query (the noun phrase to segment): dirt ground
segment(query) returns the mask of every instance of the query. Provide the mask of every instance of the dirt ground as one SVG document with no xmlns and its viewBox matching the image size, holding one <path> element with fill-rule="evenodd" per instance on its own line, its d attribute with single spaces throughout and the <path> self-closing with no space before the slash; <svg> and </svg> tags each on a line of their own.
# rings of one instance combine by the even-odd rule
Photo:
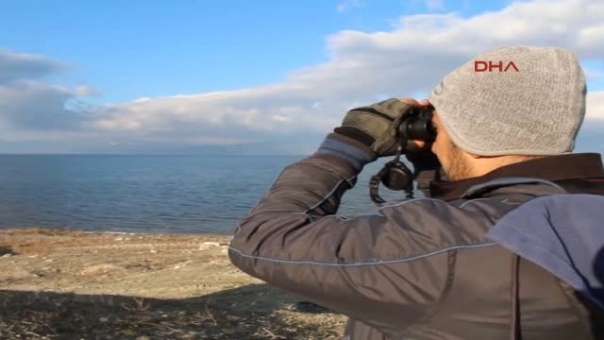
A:
<svg viewBox="0 0 604 340">
<path fill-rule="evenodd" d="M 344 317 L 319 308 L 296 303 L 301 300 L 245 274 L 231 265 L 225 252 L 230 237 L 218 235 L 178 235 L 91 233 L 75 231 L 38 229 L 0 231 L 0 339 L 258 339 L 341 339 L 345 321 Z"/>
</svg>

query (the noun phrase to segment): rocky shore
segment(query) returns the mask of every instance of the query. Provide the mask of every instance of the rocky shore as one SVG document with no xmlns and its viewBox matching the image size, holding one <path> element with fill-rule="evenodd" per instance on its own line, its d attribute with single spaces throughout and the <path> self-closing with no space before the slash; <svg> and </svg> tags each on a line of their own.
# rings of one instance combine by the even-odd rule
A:
<svg viewBox="0 0 604 340">
<path fill-rule="evenodd" d="M 96 233 L 69 230 L 24 229 L 0 231 L 0 339 L 265 339 L 341 339 L 345 318 L 320 309 L 300 310 L 296 297 L 269 286 L 243 273 L 231 265 L 225 253 L 230 237 L 222 235 L 179 235 Z"/>
</svg>

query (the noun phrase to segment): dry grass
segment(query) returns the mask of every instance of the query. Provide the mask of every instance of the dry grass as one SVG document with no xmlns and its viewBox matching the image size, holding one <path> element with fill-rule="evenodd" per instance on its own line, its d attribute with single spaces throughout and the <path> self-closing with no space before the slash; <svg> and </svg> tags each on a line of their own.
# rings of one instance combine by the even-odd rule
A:
<svg viewBox="0 0 604 340">
<path fill-rule="evenodd" d="M 302 312 L 296 308 L 296 298 L 250 277 L 233 267 L 224 253 L 224 245 L 228 243 L 230 237 L 218 235 L 148 235 L 93 233 L 62 230 L 30 229 L 0 232 L 0 308 L 0 339 L 276 339 L 341 339 L 345 317 L 322 310 Z M 211 241 L 211 246 L 199 246 Z"/>
<path fill-rule="evenodd" d="M 264 285 L 250 285 L 196 298 L 173 300 L 166 300 L 108 295 L 80 295 L 64 293 L 0 291 L 0 338 L 55 339 L 276 339 L 340 339 L 343 322 L 341 317 L 328 313 L 308 316 L 291 309 L 292 304 L 263 303 L 258 298 L 259 293 L 271 299 L 288 299 L 284 294 Z"/>
</svg>

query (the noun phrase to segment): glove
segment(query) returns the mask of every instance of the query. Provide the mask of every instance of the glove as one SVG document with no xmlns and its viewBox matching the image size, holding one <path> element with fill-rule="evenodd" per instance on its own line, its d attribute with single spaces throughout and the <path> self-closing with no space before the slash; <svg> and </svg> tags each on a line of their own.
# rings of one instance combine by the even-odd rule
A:
<svg viewBox="0 0 604 340">
<path fill-rule="evenodd" d="M 398 128 L 404 118 L 410 113 L 413 108 L 412 106 L 395 98 L 391 98 L 368 106 L 356 108 L 349 111 L 344 118 L 341 126 L 334 129 L 334 133 L 346 136 L 355 140 L 369 147 L 378 157 L 394 155 L 399 145 L 398 132 Z"/>
</svg>

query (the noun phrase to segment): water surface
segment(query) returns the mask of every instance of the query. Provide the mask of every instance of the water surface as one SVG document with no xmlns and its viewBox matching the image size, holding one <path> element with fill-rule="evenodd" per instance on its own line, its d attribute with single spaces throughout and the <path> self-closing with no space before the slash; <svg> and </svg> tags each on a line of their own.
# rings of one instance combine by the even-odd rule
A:
<svg viewBox="0 0 604 340">
<path fill-rule="evenodd" d="M 0 228 L 40 227 L 71 228 L 86 230 L 173 233 L 231 233 L 238 222 L 267 190 L 281 170 L 287 165 L 299 160 L 304 156 L 187 156 L 77 155 L 0 155 Z M 350 215 L 373 213 L 377 212 L 376 206 L 370 201 L 368 194 L 369 177 L 380 169 L 386 159 L 367 166 L 361 174 L 356 187 L 345 194 L 340 213 Z M 402 197 L 402 193 L 388 192 L 383 189 L 387 198 Z"/>
</svg>

